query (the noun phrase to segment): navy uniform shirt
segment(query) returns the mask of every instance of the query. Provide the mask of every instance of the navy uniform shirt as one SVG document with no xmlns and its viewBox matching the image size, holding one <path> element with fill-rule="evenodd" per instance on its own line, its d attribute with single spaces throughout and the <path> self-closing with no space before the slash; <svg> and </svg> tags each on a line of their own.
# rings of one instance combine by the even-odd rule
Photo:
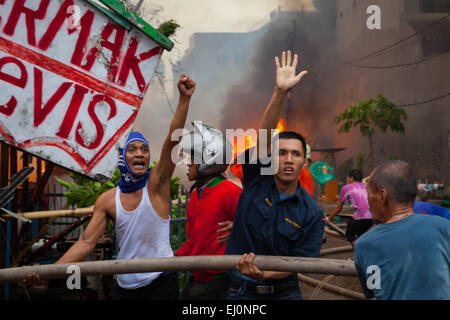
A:
<svg viewBox="0 0 450 320">
<path fill-rule="evenodd" d="M 276 187 L 273 175 L 261 175 L 262 165 L 258 160 L 258 164 L 243 164 L 243 190 L 237 206 L 233 227 L 228 243 L 225 254 L 235 254 L 239 255 L 252 252 L 257 255 L 296 256 L 301 257 L 319 257 L 324 231 L 323 211 L 316 202 L 299 183 L 296 193 L 286 196 L 280 201 L 280 193 Z"/>
</svg>

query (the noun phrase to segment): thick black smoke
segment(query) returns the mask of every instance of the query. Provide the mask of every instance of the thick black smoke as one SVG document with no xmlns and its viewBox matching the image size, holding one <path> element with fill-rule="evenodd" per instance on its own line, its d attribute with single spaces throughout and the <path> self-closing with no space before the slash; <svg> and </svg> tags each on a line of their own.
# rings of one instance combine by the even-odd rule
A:
<svg viewBox="0 0 450 320">
<path fill-rule="evenodd" d="M 336 45 L 336 24 L 335 20 L 336 12 L 335 1 L 314 1 L 318 12 L 304 12 L 300 11 L 288 12 L 273 12 L 267 31 L 261 38 L 254 50 L 253 62 L 248 71 L 248 75 L 245 80 L 230 89 L 223 107 L 221 128 L 257 128 L 260 122 L 265 108 L 270 99 L 275 83 L 275 75 L 274 56 L 280 56 L 281 51 L 290 49 L 299 54 L 300 61 L 297 71 L 308 70 L 309 74 L 303 79 L 301 84 L 292 91 L 291 100 L 286 102 L 281 116 L 287 121 L 288 129 L 300 132 L 314 145 L 328 146 L 333 144 L 333 137 L 336 133 L 336 128 L 332 122 L 335 115 L 335 107 L 337 87 L 334 69 L 336 65 L 335 51 Z"/>
</svg>

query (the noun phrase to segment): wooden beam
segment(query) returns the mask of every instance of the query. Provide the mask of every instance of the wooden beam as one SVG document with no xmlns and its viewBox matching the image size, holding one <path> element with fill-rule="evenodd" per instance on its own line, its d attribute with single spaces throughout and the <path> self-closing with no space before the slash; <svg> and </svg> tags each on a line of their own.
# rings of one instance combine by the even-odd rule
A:
<svg viewBox="0 0 450 320">
<path fill-rule="evenodd" d="M 58 216 L 69 216 L 84 215 L 93 213 L 94 207 L 89 207 L 87 208 L 68 209 L 62 210 L 58 210 L 38 211 L 18 213 L 17 214 L 29 219 L 37 219 L 48 218 Z M 11 216 L 4 214 L 0 216 L 0 217 L 4 219 L 11 219 Z M 172 200 L 172 205 L 178 205 L 178 200 Z M 186 203 L 186 201 L 185 199 L 180 201 L 183 207 Z"/>
<path fill-rule="evenodd" d="M 323 249 L 320 251 L 320 255 L 322 255 L 338 253 L 352 251 L 353 249 L 354 248 L 350 245 L 346 246 L 338 247 L 333 248 L 325 249 Z"/>
<path fill-rule="evenodd" d="M 33 203 L 37 202 L 41 199 L 43 191 L 52 173 L 55 166 L 53 163 L 45 161 L 45 171 L 43 176 L 39 179 L 36 187 L 33 194 L 32 199 Z M 39 158 L 38 161 L 40 161 Z"/>
<path fill-rule="evenodd" d="M 9 183 L 8 184 L 9 178 L 9 151 L 10 147 L 6 144 L 2 142 L 1 141 L 0 154 L 0 164 L 1 162 L 0 171 L 0 188 L 6 187 Z"/>
<path fill-rule="evenodd" d="M 116 274 L 173 271 L 212 270 L 229 270 L 234 269 L 237 262 L 242 257 L 239 255 L 223 255 L 221 256 L 196 256 L 141 259 L 95 261 L 60 264 L 28 266 L 13 268 L 0 269 L 0 283 L 21 281 L 33 272 L 39 274 L 42 279 L 49 279 L 64 278 L 68 277 L 67 268 L 76 264 L 80 269 L 81 276 L 94 275 L 109 275 Z M 254 265 L 263 270 L 312 273 L 356 276 L 356 270 L 353 261 L 333 259 L 306 258 L 273 256 L 255 256 Z"/>
</svg>

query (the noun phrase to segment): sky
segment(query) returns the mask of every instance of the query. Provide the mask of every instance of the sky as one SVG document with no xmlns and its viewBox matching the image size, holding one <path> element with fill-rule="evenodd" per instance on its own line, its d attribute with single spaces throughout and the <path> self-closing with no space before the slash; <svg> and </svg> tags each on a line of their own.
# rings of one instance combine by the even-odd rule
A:
<svg viewBox="0 0 450 320">
<path fill-rule="evenodd" d="M 144 0 L 139 12 L 152 26 L 156 27 L 163 22 L 173 18 L 180 26 L 176 33 L 171 39 L 175 44 L 174 49 L 170 52 L 165 52 L 162 59 L 162 63 L 166 70 L 170 69 L 170 62 L 175 62 L 179 60 L 189 47 L 189 40 L 193 33 L 200 32 L 249 32 L 257 29 L 269 21 L 270 12 L 274 11 L 281 3 L 284 7 L 290 3 L 296 5 L 302 4 L 305 10 L 311 10 L 314 8 L 311 0 L 205 0 Z M 172 91 L 173 85 L 170 83 L 165 85 L 169 97 L 172 97 Z M 165 77 L 168 82 L 173 81 L 170 72 L 166 72 Z M 138 3 L 140 0 L 128 0 L 131 4 Z"/>
<path fill-rule="evenodd" d="M 162 9 L 158 14 L 155 20 L 163 21 L 173 19 L 181 25 L 176 37 L 178 50 L 184 51 L 189 46 L 189 37 L 195 32 L 247 32 L 261 25 L 269 20 L 269 13 L 277 8 L 284 1 L 276 0 L 211 0 L 148 0 L 143 3 L 142 8 L 144 15 L 149 14 L 153 11 Z M 296 2 L 312 3 L 310 0 L 297 0 Z"/>
</svg>

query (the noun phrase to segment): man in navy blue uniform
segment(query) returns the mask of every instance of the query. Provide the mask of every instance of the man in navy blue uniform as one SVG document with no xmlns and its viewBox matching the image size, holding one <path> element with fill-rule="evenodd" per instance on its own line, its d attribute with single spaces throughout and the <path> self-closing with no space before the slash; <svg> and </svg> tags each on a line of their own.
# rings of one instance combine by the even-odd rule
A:
<svg viewBox="0 0 450 320">
<path fill-rule="evenodd" d="M 241 300 L 250 299 L 302 299 L 296 274 L 291 272 L 282 272 L 258 269 L 253 263 L 255 255 L 265 255 L 315 257 L 319 255 L 324 232 L 323 211 L 299 183 L 298 178 L 305 161 L 306 142 L 302 136 L 294 132 L 281 132 L 274 141 L 272 149 L 271 130 L 275 129 L 279 120 L 283 102 L 288 92 L 300 82 L 308 71 L 304 71 L 296 75 L 298 56 L 289 52 L 282 52 L 281 63 L 278 57 L 275 58 L 276 72 L 276 86 L 271 100 L 264 113 L 261 128 L 269 131 L 266 137 L 258 136 L 258 147 L 261 139 L 267 140 L 267 150 L 272 150 L 274 168 L 279 169 L 268 176 L 265 170 L 272 165 L 258 156 L 254 163 L 248 163 L 258 150 L 252 148 L 243 153 L 246 158 L 243 166 L 243 190 L 237 208 L 233 227 L 225 254 L 242 254 L 242 258 L 236 263 L 236 269 L 230 272 L 231 282 L 228 298 Z"/>
</svg>

